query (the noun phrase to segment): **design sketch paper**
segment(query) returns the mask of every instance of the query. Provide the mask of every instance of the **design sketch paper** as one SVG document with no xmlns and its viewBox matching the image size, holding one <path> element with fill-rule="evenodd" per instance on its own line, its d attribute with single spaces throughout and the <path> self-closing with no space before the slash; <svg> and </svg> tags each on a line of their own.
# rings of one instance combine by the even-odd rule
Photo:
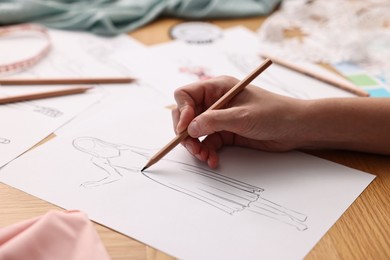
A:
<svg viewBox="0 0 390 260">
<path fill-rule="evenodd" d="M 222 38 L 210 44 L 190 44 L 180 41 L 174 41 L 153 46 L 150 51 L 154 57 L 162 57 L 162 58 L 176 64 L 177 72 L 182 72 L 182 67 L 199 68 L 206 69 L 207 73 L 212 76 L 227 75 L 233 76 L 239 79 L 243 78 L 264 61 L 260 56 L 258 38 L 255 33 L 241 27 L 235 27 L 230 29 L 225 30 Z M 281 66 L 273 63 L 268 69 L 253 81 L 254 85 L 260 86 L 270 91 L 283 95 L 304 99 L 310 99 L 328 97 L 349 97 L 353 96 L 352 94 Z M 332 74 L 311 63 L 311 65 L 307 65 L 328 76 Z M 196 78 L 192 77 L 188 81 L 196 81 Z"/>
<path fill-rule="evenodd" d="M 104 77 L 129 76 L 131 72 L 130 68 L 120 59 L 113 58 L 118 51 L 123 55 L 128 55 L 129 51 L 141 50 L 144 48 L 140 43 L 125 35 L 109 38 L 100 37 L 88 33 L 53 30 L 49 30 L 53 45 L 50 53 L 39 63 L 25 71 L 7 76 L 7 78 L 31 78 Z M 0 136 L 5 135 L 11 142 L 0 150 L 0 167 L 21 154 L 89 107 L 111 92 L 117 91 L 119 95 L 124 93 L 124 88 L 132 87 L 132 84 L 120 84 L 120 86 L 108 86 L 107 91 L 101 86 L 82 94 L 23 102 L 21 102 L 0 106 L 0 112 L 3 123 L 0 132 Z M 48 86 L 0 86 L 0 96 L 10 96 L 51 90 L 65 87 L 61 85 L 57 86 L 52 85 Z M 19 47 L 23 46 L 23 51 L 29 53 L 29 48 L 35 49 L 39 43 L 35 38 L 23 40 L 15 37 L 2 45 L 2 51 L 9 53 L 7 59 L 12 60 L 11 54 L 19 55 L 15 51 L 15 46 Z"/>
<path fill-rule="evenodd" d="M 185 43 L 181 41 L 174 41 L 154 46 L 140 51 L 136 51 L 130 54 L 118 52 L 112 56 L 115 60 L 120 60 L 127 65 L 138 79 L 148 80 L 156 90 L 173 102 L 173 92 L 179 87 L 199 80 L 203 80 L 220 75 L 229 75 L 241 79 L 246 76 L 263 61 L 258 50 L 257 38 L 255 33 L 240 27 L 224 30 L 224 37 L 210 45 L 194 45 Z M 305 99 L 311 99 L 325 97 L 350 97 L 354 95 L 335 87 L 274 64 L 252 82 L 254 84 L 279 94 Z M 317 65 L 311 65 L 311 68 L 320 69 Z M 321 73 L 331 74 L 322 68 Z"/>
<path fill-rule="evenodd" d="M 120 60 L 111 58 L 118 51 L 125 52 L 130 50 L 136 51 L 144 48 L 142 44 L 130 37 L 125 35 L 121 35 L 116 37 L 101 37 L 89 33 L 81 32 L 73 32 L 50 29 L 48 31 L 53 44 L 50 52 L 45 58 L 35 65 L 27 70 L 4 77 L 5 78 L 55 78 L 78 77 L 82 78 L 97 77 L 111 77 L 130 76 L 127 68 Z M 17 60 L 19 53 L 14 53 L 17 46 L 24 52 L 29 53 L 29 48 L 36 48 L 36 39 L 32 38 L 22 39 L 16 38 L 5 43 L 0 43 L 1 48 L 3 52 L 8 54 L 8 59 L 12 59 L 12 54 L 16 55 L 14 60 Z"/>
<path fill-rule="evenodd" d="M 142 174 L 140 170 L 152 154 L 167 143 L 173 136 L 170 112 L 158 102 L 152 103 L 153 92 L 146 88 L 134 88 L 133 95 L 125 96 L 100 110 L 99 114 L 79 120 L 76 126 L 43 145 L 28 152 L 0 170 L 0 181 L 67 209 L 78 209 L 86 212 L 91 219 L 181 259 L 302 259 L 343 213 L 372 180 L 373 176 L 302 153 L 267 153 L 241 148 L 227 148 L 221 151 L 221 167 L 213 172 L 189 155 L 185 149 L 178 146 L 162 160 Z"/>
<path fill-rule="evenodd" d="M 99 91 L 91 90 L 87 92 L 79 95 L 71 95 L 62 97 L 58 97 L 36 101 L 30 101 L 6 104 L 0 106 L 0 117 L 2 120 L 2 125 L 0 131 L 0 136 L 6 137 L 4 140 L 0 137 L 0 143 L 7 143 L 7 146 L 2 145 L 0 151 L 0 168 L 4 165 L 26 151 L 76 116 L 87 108 L 101 99 L 102 95 Z M 0 87 L 0 96 L 6 96 L 1 93 L 3 87 Z"/>
<path fill-rule="evenodd" d="M 251 212 L 274 219 L 277 221 L 296 227 L 300 231 L 306 230 L 307 226 L 303 223 L 308 219 L 306 215 L 293 210 L 288 209 L 260 196 L 264 189 L 233 179 L 209 170 L 203 167 L 193 165 L 185 163 L 172 159 L 162 159 L 162 162 L 168 164 L 168 167 L 178 170 L 167 175 L 150 174 L 149 172 L 140 172 L 143 176 L 161 185 L 186 195 L 197 199 L 209 205 L 232 215 L 245 210 Z M 110 143 L 94 137 L 78 137 L 73 140 L 72 144 L 74 148 L 91 156 L 91 163 L 103 171 L 105 175 L 102 179 L 89 181 L 82 183 L 81 186 L 85 188 L 96 188 L 102 185 L 106 185 L 119 180 L 126 174 L 139 173 L 140 169 L 132 163 L 135 157 L 141 157 L 140 160 L 146 162 L 157 152 L 151 149 L 145 149 L 122 144 Z"/>
</svg>

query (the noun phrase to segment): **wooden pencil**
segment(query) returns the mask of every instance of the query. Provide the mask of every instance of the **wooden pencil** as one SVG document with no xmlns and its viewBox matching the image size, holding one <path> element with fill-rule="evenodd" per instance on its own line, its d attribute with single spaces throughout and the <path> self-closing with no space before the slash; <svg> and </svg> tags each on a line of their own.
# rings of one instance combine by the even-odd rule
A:
<svg viewBox="0 0 390 260">
<path fill-rule="evenodd" d="M 129 83 L 134 81 L 134 78 L 126 77 L 121 78 L 116 78 L 63 78 L 41 79 L 0 79 L 0 85 L 45 85 L 66 84 L 112 84 Z"/>
<path fill-rule="evenodd" d="M 319 72 L 312 71 L 304 67 L 282 59 L 268 54 L 264 54 L 263 57 L 269 57 L 274 63 L 295 71 L 297 72 L 313 78 L 349 92 L 361 97 L 369 97 L 369 93 L 357 87 L 351 83 L 337 80 L 335 79 L 329 78 L 318 73 Z"/>
<path fill-rule="evenodd" d="M 206 110 L 212 110 L 221 108 L 235 96 L 240 92 L 252 81 L 260 74 L 272 64 L 271 60 L 267 58 L 264 62 L 245 78 L 239 82 L 231 89 L 226 93 L 211 106 Z M 156 163 L 188 136 L 188 132 L 189 131 L 185 130 L 174 138 L 166 145 L 151 158 L 141 171 L 145 170 L 151 166 Z"/>
<path fill-rule="evenodd" d="M 92 87 L 83 86 L 81 87 L 74 87 L 65 89 L 50 91 L 33 93 L 29 94 L 17 95 L 8 97 L 0 98 L 0 104 L 6 104 L 10 103 L 17 102 L 32 100 L 48 98 L 76 94 L 84 93 L 86 91 L 92 88 Z"/>
</svg>

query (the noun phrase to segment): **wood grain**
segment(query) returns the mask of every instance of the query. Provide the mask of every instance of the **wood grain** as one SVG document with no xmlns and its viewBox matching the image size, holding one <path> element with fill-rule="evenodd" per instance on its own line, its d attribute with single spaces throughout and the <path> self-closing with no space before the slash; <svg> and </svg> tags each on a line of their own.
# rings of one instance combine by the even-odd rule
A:
<svg viewBox="0 0 390 260">
<path fill-rule="evenodd" d="M 370 154 L 341 151 L 317 151 L 310 154 L 376 175 L 377 177 L 342 216 L 324 237 L 320 241 L 308 255 L 306 259 L 390 259 L 390 206 L 390 166 L 390 157 Z"/>
</svg>

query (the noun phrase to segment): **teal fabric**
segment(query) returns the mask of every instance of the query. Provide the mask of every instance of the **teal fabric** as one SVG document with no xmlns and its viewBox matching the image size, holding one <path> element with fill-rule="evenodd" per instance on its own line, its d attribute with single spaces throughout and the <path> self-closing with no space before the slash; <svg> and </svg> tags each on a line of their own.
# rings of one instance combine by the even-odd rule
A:
<svg viewBox="0 0 390 260">
<path fill-rule="evenodd" d="M 276 7 L 280 0 L 0 0 L 0 25 L 29 22 L 40 23 L 50 27 L 57 28 L 75 30 L 87 30 L 98 34 L 113 35 L 131 31 L 148 23 L 160 16 L 168 16 L 188 19 L 221 18 L 246 17 L 260 15 L 265 15 L 269 13 Z"/>
</svg>

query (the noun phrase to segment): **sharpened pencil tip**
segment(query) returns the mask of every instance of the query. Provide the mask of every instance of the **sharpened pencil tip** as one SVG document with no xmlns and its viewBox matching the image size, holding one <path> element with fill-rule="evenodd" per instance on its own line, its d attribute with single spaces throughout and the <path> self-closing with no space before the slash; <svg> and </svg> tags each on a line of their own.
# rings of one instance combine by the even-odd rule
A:
<svg viewBox="0 0 390 260">
<path fill-rule="evenodd" d="M 147 169 L 147 167 L 143 167 L 141 171 L 142 172 Z"/>
</svg>

